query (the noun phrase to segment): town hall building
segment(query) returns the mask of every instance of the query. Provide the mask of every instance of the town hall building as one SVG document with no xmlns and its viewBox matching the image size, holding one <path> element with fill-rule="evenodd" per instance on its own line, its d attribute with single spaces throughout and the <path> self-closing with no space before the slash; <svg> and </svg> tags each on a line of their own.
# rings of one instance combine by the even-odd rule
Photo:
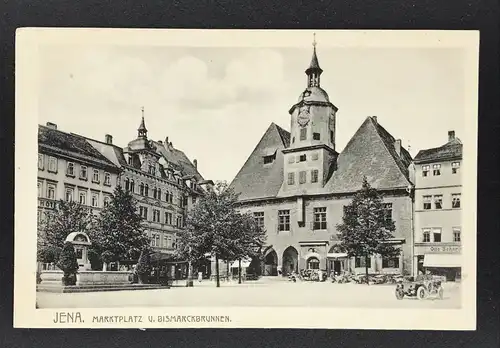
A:
<svg viewBox="0 0 500 348">
<path fill-rule="evenodd" d="M 367 178 L 370 185 L 380 191 L 383 196 L 387 219 L 393 219 L 396 229 L 392 243 L 401 248 L 401 256 L 394 258 L 372 257 L 369 261 L 369 271 L 375 273 L 412 273 L 412 187 L 408 168 L 412 160 L 410 155 L 403 147 L 400 140 L 393 137 L 381 124 L 375 116 L 367 117 L 342 151 L 336 147 L 336 120 L 338 110 L 320 84 L 323 71 L 320 66 L 314 42 L 314 49 L 310 65 L 305 72 L 307 77 L 307 86 L 289 110 L 291 120 L 290 133 L 272 122 L 230 185 L 239 196 L 239 205 L 242 212 L 251 212 L 267 233 L 266 245 L 263 249 L 265 262 L 259 270 L 265 275 L 287 274 L 305 269 L 318 269 L 330 272 L 347 270 L 360 273 L 364 272 L 365 262 L 363 258 L 349 258 L 339 248 L 339 233 L 335 226 L 342 222 L 344 208 L 362 186 L 363 177 Z"/>
</svg>

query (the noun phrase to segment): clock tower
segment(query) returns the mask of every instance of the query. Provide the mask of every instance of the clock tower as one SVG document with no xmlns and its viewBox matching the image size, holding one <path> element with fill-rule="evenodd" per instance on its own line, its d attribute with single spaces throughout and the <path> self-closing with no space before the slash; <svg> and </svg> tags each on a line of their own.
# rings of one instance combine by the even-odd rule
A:
<svg viewBox="0 0 500 348">
<path fill-rule="evenodd" d="M 335 164 L 338 154 L 335 150 L 335 121 L 338 108 L 330 102 L 328 95 L 321 87 L 320 80 L 323 71 L 320 67 L 316 50 L 316 40 L 313 40 L 313 53 L 310 65 L 305 71 L 307 78 L 307 87 L 299 96 L 297 103 L 293 105 L 289 111 L 291 118 L 290 146 L 284 150 L 284 160 L 285 180 L 283 189 L 288 192 L 294 192 L 306 194 L 310 191 L 315 191 L 323 187 L 335 169 Z"/>
</svg>

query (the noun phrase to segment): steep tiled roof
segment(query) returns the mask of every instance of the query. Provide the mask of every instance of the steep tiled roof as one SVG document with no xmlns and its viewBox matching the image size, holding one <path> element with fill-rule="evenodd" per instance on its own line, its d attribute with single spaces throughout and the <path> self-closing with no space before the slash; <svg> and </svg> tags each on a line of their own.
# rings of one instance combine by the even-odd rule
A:
<svg viewBox="0 0 500 348">
<path fill-rule="evenodd" d="M 402 146 L 399 156 L 394 146 L 395 138 L 372 118 L 368 117 L 363 123 L 338 157 L 335 171 L 324 187 L 317 190 L 308 190 L 308 194 L 350 193 L 359 190 L 365 175 L 373 188 L 383 189 L 406 188 L 410 183 L 409 178 L 408 167 L 412 160 L 410 155 Z M 273 123 L 267 130 L 254 150 L 230 185 L 240 194 L 240 200 L 249 200 L 276 197 L 281 192 L 279 197 L 287 197 L 286 193 L 280 191 L 283 182 L 283 157 L 281 150 L 289 146 L 290 134 Z M 276 149 L 276 159 L 273 164 L 263 165 L 263 154 L 267 154 Z M 288 139 L 287 143 L 282 139 Z"/>
<path fill-rule="evenodd" d="M 198 181 L 203 180 L 203 178 L 194 165 L 188 158 L 183 151 L 174 148 L 168 144 L 161 144 L 158 142 L 152 142 L 156 147 L 158 152 L 169 162 L 179 167 L 179 168 L 183 175 L 194 176 Z"/>
<path fill-rule="evenodd" d="M 338 157 L 337 163 L 337 167 L 326 186 L 329 192 L 336 193 L 343 193 L 354 192 L 360 189 L 362 185 L 364 175 L 372 187 L 379 189 L 406 188 L 410 184 L 407 167 L 411 161 L 411 157 L 406 150 L 401 149 L 401 155 L 397 154 L 394 148 L 394 138 L 382 127 L 372 117 L 368 117 L 354 135 Z"/>
<path fill-rule="evenodd" d="M 49 151 L 56 154 L 63 155 L 86 161 L 91 161 L 100 165 L 114 168 L 118 170 L 117 165 L 108 159 L 91 145 L 87 139 L 81 136 L 72 133 L 68 133 L 41 125 L 38 126 L 38 144 L 40 152 Z"/>
<path fill-rule="evenodd" d="M 123 150 L 119 147 L 115 145 L 106 143 L 91 139 L 86 140 L 97 150 L 103 155 L 117 166 L 122 166 L 127 165 L 126 161 L 123 154 Z"/>
<path fill-rule="evenodd" d="M 272 122 L 253 151 L 230 185 L 235 191 L 240 194 L 239 200 L 246 200 L 259 198 L 272 197 L 276 196 L 281 186 L 283 178 L 283 155 L 281 151 L 290 145 L 290 134 Z M 264 164 L 264 156 L 275 154 L 276 158 L 272 163 Z"/>
<path fill-rule="evenodd" d="M 448 160 L 462 158 L 462 150 L 463 146 L 461 141 L 457 137 L 440 147 L 428 149 L 423 150 L 419 151 L 415 158 L 415 163 L 419 163 L 428 162 Z"/>
</svg>

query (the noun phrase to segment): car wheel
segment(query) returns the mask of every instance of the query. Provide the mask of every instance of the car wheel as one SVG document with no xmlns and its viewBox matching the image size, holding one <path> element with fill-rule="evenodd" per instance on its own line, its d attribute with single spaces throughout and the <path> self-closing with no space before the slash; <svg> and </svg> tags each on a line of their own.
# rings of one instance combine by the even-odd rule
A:
<svg viewBox="0 0 500 348">
<path fill-rule="evenodd" d="M 423 287 L 418 288 L 417 293 L 417 298 L 420 300 L 422 300 L 426 298 L 427 297 L 427 293 L 426 289 L 422 286 Z"/>
<path fill-rule="evenodd" d="M 444 295 L 444 290 L 442 286 L 440 286 L 438 290 L 438 295 L 440 299 L 443 299 Z"/>
<path fill-rule="evenodd" d="M 402 300 L 404 297 L 404 293 L 402 289 L 397 288 L 395 292 L 396 297 L 398 300 Z"/>
</svg>

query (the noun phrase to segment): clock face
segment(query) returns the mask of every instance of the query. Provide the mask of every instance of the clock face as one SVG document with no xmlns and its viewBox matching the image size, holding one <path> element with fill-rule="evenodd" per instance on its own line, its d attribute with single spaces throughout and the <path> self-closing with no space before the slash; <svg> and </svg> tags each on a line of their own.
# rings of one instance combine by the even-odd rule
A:
<svg viewBox="0 0 500 348">
<path fill-rule="evenodd" d="M 300 109 L 297 120 L 298 124 L 302 127 L 305 127 L 308 123 L 310 120 L 310 115 L 309 111 L 307 107 L 304 107 Z"/>
</svg>

